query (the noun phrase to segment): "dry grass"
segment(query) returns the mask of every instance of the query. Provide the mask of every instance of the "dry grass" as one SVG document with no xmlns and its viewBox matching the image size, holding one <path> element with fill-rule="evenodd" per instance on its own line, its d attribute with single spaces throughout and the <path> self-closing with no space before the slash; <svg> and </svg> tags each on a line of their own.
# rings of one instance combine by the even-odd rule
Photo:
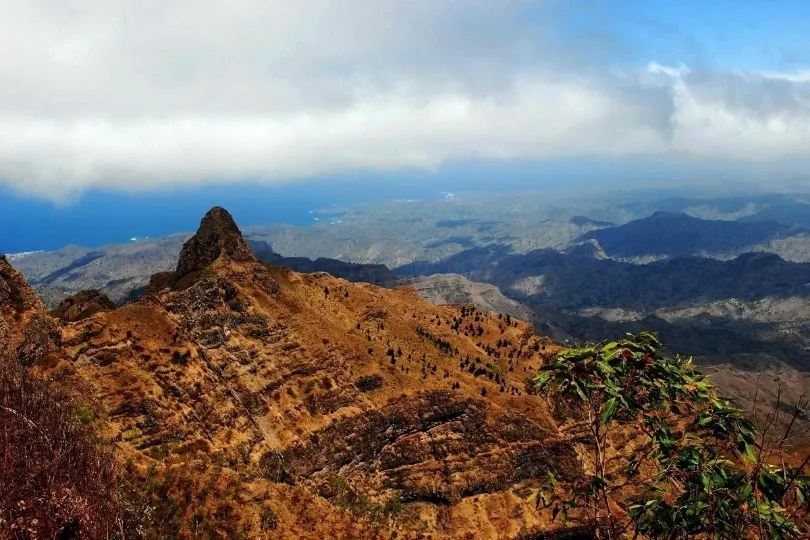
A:
<svg viewBox="0 0 810 540">
<path fill-rule="evenodd" d="M 13 538 L 105 538 L 119 530 L 119 521 L 116 470 L 111 454 L 97 442 L 87 409 L 77 407 L 67 399 L 48 381 L 31 376 L 28 371 L 10 358 L 0 358 L 0 487 L 0 534 Z"/>
</svg>

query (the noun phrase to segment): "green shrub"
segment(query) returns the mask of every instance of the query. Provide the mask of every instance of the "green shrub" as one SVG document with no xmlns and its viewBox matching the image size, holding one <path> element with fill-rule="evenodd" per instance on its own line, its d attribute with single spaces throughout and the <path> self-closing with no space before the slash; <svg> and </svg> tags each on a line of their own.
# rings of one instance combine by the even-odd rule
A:
<svg viewBox="0 0 810 540">
<path fill-rule="evenodd" d="M 572 509 L 582 510 L 594 526 L 614 538 L 629 530 L 654 538 L 679 538 L 705 535 L 722 538 L 745 537 L 751 530 L 766 538 L 797 538 L 806 533 L 799 526 L 807 515 L 810 480 L 800 469 L 778 468 L 766 463 L 766 440 L 744 413 L 725 400 L 687 358 L 664 358 L 657 336 L 648 332 L 600 344 L 563 350 L 541 370 L 535 381 L 538 390 L 569 404 L 582 415 L 593 450 L 594 473 L 570 490 L 561 490 L 553 476 L 533 496 L 539 504 L 554 506 L 554 515 L 567 520 Z M 620 424 L 641 429 L 648 442 L 632 453 L 618 470 L 608 467 L 608 433 Z M 632 481 L 645 493 L 625 506 L 631 520 L 622 524 L 611 509 L 610 499 Z M 651 476 L 639 474 L 643 465 L 655 471 Z"/>
</svg>

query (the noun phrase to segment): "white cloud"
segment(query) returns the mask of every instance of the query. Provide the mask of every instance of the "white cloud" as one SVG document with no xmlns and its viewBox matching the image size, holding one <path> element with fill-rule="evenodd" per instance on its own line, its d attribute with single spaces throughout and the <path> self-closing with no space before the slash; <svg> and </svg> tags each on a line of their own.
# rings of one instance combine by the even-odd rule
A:
<svg viewBox="0 0 810 540">
<path fill-rule="evenodd" d="M 24 192 L 54 198 L 66 197 L 92 187 L 138 190 L 173 184 L 259 179 L 270 182 L 352 170 L 388 170 L 406 167 L 435 168 L 450 159 L 577 156 L 662 155 L 731 160 L 768 160 L 810 155 L 810 78 L 807 73 L 710 73 L 653 64 L 634 73 L 585 64 L 555 31 L 555 2 L 394 0 L 193 2 L 167 1 L 0 0 L 0 168 L 0 181 Z"/>
</svg>

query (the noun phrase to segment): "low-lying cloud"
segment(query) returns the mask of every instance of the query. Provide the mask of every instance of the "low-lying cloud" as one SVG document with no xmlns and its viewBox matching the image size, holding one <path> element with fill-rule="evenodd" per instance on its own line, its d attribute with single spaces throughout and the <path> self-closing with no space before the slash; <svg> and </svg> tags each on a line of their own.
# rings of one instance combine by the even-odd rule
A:
<svg viewBox="0 0 810 540">
<path fill-rule="evenodd" d="M 432 169 L 451 159 L 658 155 L 682 159 L 779 160 L 810 157 L 810 74 L 691 70 L 685 66 L 599 66 L 575 43 L 567 43 L 554 29 L 559 7 L 555 2 L 347 1 L 259 2 L 196 2 L 126 1 L 84 2 L 0 0 L 2 48 L 0 65 L 0 182 L 24 193 L 59 199 L 96 187 L 142 191 L 177 184 L 254 180 L 273 182 L 351 171 L 386 171 L 409 167 Z"/>
</svg>

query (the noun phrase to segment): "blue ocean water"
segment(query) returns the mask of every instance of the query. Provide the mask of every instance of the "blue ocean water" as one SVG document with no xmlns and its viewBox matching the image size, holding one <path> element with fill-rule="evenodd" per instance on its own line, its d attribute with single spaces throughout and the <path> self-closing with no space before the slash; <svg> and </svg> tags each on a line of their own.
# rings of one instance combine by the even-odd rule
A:
<svg viewBox="0 0 810 540">
<path fill-rule="evenodd" d="M 223 206 L 231 212 L 240 226 L 275 224 L 310 225 L 314 223 L 311 210 L 337 205 L 372 203 L 385 200 L 438 198 L 442 192 L 502 191 L 566 186 L 577 190 L 607 181 L 648 175 L 649 167 L 639 167 L 636 162 L 620 166 L 581 158 L 546 162 L 500 161 L 449 163 L 434 171 L 403 171 L 385 174 L 351 174 L 271 186 L 251 182 L 167 189 L 145 193 L 95 190 L 87 192 L 77 201 L 66 205 L 56 205 L 49 201 L 24 197 L 0 186 L 0 253 L 56 249 L 71 244 L 93 247 L 129 241 L 133 237 L 153 237 L 195 230 L 203 214 L 214 205 Z"/>
<path fill-rule="evenodd" d="M 407 175 L 375 180 L 361 178 L 337 178 L 273 186 L 247 183 L 170 189 L 146 193 L 131 193 L 95 190 L 87 192 L 78 200 L 66 205 L 56 205 L 49 201 L 24 197 L 0 187 L 0 254 L 39 250 L 53 250 L 71 244 L 93 247 L 111 243 L 127 242 L 133 237 L 156 237 L 178 232 L 194 231 L 204 213 L 214 205 L 223 206 L 231 212 L 240 226 L 274 224 L 280 223 L 304 226 L 314 224 L 313 216 L 309 211 L 336 205 L 366 203 L 399 198 L 415 198 L 436 197 L 443 188 L 425 178 L 414 181 L 414 176 Z"/>
<path fill-rule="evenodd" d="M 366 190 L 350 189 L 344 184 L 320 182 L 273 187 L 247 184 L 176 189 L 140 194 L 92 190 L 70 205 L 58 206 L 48 201 L 23 198 L 12 193 L 0 191 L 0 253 L 40 250 L 53 250 L 68 244 L 95 246 L 129 241 L 133 237 L 152 237 L 195 230 L 205 212 L 214 205 L 223 206 L 232 213 L 240 226 L 281 223 L 297 225 L 311 225 L 314 221 L 310 210 L 331 206 L 380 200 L 393 190 Z"/>
</svg>

